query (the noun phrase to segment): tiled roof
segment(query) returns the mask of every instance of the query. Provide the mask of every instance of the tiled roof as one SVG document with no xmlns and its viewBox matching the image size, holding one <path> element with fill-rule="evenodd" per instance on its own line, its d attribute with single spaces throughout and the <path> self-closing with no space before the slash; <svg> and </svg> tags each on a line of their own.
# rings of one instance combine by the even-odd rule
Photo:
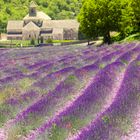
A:
<svg viewBox="0 0 140 140">
<path fill-rule="evenodd" d="M 44 21 L 42 27 L 43 28 L 78 28 L 79 26 L 79 24 L 77 20 L 51 20 L 47 21 Z"/>
<path fill-rule="evenodd" d="M 14 20 L 12 21 L 8 21 L 7 30 L 21 31 L 23 27 L 23 21 L 18 21 Z"/>
<path fill-rule="evenodd" d="M 37 16 L 29 16 L 29 14 L 26 15 L 23 20 L 31 20 L 35 19 L 35 20 L 39 19 L 44 20 L 51 20 L 51 19 L 48 15 L 41 11 L 37 11 Z"/>
<path fill-rule="evenodd" d="M 53 33 L 51 34 L 63 34 L 63 28 L 53 28 Z"/>
<path fill-rule="evenodd" d="M 32 22 L 30 22 L 26 25 L 24 26 L 23 30 L 26 31 L 24 30 L 31 31 L 40 30 L 40 28 L 31 21 Z"/>
</svg>

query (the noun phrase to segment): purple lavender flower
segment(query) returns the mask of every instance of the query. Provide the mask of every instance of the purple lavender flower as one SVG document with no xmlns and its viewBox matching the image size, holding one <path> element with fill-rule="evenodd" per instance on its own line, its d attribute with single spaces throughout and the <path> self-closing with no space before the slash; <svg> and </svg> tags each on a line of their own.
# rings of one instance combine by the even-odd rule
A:
<svg viewBox="0 0 140 140">
<path fill-rule="evenodd" d="M 125 134 L 125 127 L 122 131 L 122 128 L 118 126 L 124 125 L 128 125 L 127 122 L 123 122 L 124 120 L 129 118 L 132 119 L 132 118 L 137 110 L 137 109 L 139 106 L 138 100 L 137 96 L 139 96 L 140 88 L 140 77 L 139 72 L 140 74 L 140 69 L 135 66 L 135 61 L 131 63 L 126 72 L 125 75 L 123 82 L 118 93 L 116 97 L 109 108 L 105 109 L 107 110 L 101 114 L 98 118 L 99 119 L 92 121 L 94 122 L 90 124 L 92 125 L 87 126 L 87 128 L 83 129 L 80 133 L 75 139 L 76 140 L 81 140 L 90 139 L 88 140 L 97 139 L 106 139 L 110 140 L 118 136 L 118 138 Z M 109 121 L 110 123 L 106 125 L 102 119 L 104 116 L 108 116 L 109 117 Z M 119 118 L 123 120 L 121 121 L 118 120 Z"/>
</svg>

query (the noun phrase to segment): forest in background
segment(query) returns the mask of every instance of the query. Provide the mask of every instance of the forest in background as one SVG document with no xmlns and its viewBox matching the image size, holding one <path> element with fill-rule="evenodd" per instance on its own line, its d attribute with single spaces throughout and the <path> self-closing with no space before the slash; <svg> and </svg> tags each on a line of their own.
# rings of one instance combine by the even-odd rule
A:
<svg viewBox="0 0 140 140">
<path fill-rule="evenodd" d="M 82 0 L 50 0 L 33 0 L 37 3 L 38 7 L 38 10 L 42 10 L 43 11 L 53 19 L 72 19 L 76 18 L 76 17 L 79 13 L 82 6 Z M 11 19 L 12 20 L 18 20 L 23 19 L 23 18 L 28 12 L 29 4 L 31 0 L 0 0 L 0 28 L 1 32 L 6 28 L 7 22 L 7 21 Z"/>
</svg>

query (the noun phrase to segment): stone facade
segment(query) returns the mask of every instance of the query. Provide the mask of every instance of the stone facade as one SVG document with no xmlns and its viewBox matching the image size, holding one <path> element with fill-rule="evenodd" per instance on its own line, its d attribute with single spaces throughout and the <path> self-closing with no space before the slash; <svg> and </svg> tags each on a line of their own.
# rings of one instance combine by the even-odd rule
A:
<svg viewBox="0 0 140 140">
<path fill-rule="evenodd" d="M 47 15 L 43 12 L 41 11 L 37 11 L 37 7 L 36 3 L 32 1 L 30 4 L 29 10 L 29 14 L 24 17 L 22 21 L 12 20 L 14 21 L 8 21 L 7 30 L 7 39 L 10 40 L 29 40 L 33 38 L 37 39 L 41 37 L 42 37 L 45 39 L 51 38 L 55 40 L 65 40 L 63 39 L 70 40 L 76 40 L 78 39 L 78 35 L 79 23 L 75 20 L 53 20 Z"/>
</svg>

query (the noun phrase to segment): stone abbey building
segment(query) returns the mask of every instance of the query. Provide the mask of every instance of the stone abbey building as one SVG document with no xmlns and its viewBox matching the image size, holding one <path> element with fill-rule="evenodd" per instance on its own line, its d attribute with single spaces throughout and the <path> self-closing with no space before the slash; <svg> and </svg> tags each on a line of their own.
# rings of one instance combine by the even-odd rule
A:
<svg viewBox="0 0 140 140">
<path fill-rule="evenodd" d="M 8 21 L 7 30 L 7 39 L 10 40 L 28 40 L 33 38 L 36 39 L 42 37 L 45 39 L 52 38 L 50 39 L 59 40 L 74 40 L 78 39 L 78 35 L 79 23 L 78 24 L 77 20 L 53 20 L 47 15 L 43 12 L 41 11 L 37 11 L 37 7 L 36 3 L 32 1 L 30 4 L 29 9 L 29 14 L 24 17 L 23 20 L 19 21 L 15 20 Z"/>
</svg>

